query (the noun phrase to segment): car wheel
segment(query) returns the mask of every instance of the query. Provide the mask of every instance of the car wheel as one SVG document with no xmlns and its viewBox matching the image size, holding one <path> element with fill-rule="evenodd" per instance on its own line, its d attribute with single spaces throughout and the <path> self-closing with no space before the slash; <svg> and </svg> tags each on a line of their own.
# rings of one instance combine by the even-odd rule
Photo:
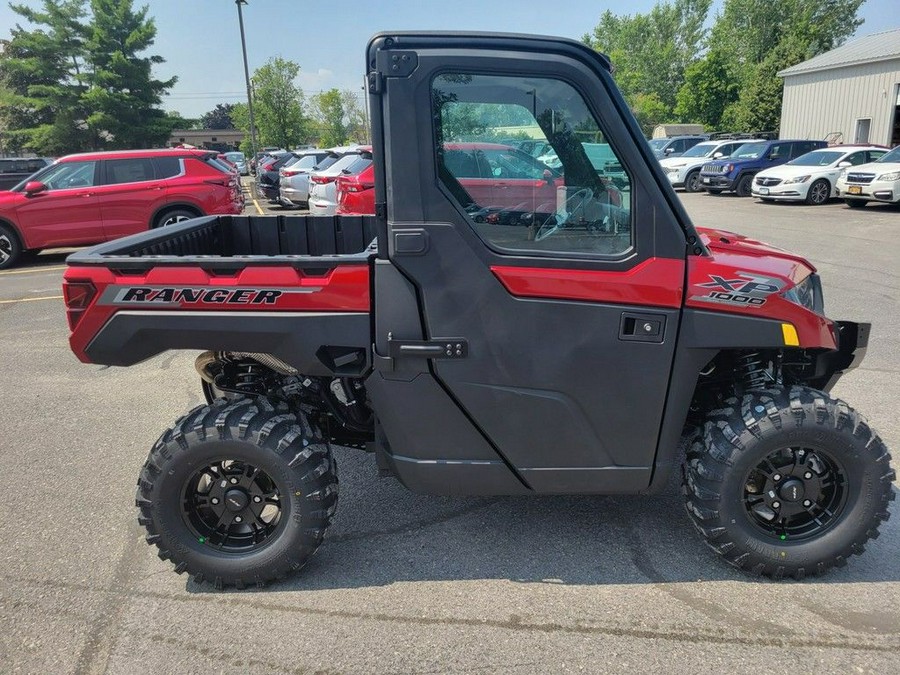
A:
<svg viewBox="0 0 900 675">
<path fill-rule="evenodd" d="M 735 190 L 736 195 L 740 197 L 747 197 L 751 196 L 752 182 L 752 176 L 745 175 L 739 179 L 739 181 Z"/>
<path fill-rule="evenodd" d="M 164 212 L 158 216 L 153 226 L 154 228 L 163 227 L 171 225 L 198 217 L 198 213 L 185 209 L 173 209 Z"/>
<path fill-rule="evenodd" d="M 22 255 L 23 249 L 16 232 L 6 225 L 0 225 L 0 269 L 5 269 L 14 266 L 18 261 Z"/>
<path fill-rule="evenodd" d="M 867 204 L 867 200 L 845 199 L 846 205 L 851 208 L 862 208 Z"/>
<path fill-rule="evenodd" d="M 701 188 L 699 173 L 699 169 L 688 173 L 685 179 L 684 186 L 685 192 L 693 193 L 699 191 Z"/>
<path fill-rule="evenodd" d="M 806 198 L 806 203 L 812 205 L 821 205 L 827 203 L 831 195 L 831 185 L 826 179 L 818 179 L 810 185 Z"/>
</svg>

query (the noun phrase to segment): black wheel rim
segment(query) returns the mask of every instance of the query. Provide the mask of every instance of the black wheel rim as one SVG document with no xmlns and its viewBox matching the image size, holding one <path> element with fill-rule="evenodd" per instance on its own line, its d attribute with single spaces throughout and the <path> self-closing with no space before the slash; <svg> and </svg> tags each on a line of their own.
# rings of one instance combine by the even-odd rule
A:
<svg viewBox="0 0 900 675">
<path fill-rule="evenodd" d="M 846 473 L 841 465 L 829 453 L 806 445 L 779 449 L 771 453 L 749 472 L 744 483 L 743 500 L 748 518 L 755 527 L 771 537 L 784 541 L 795 541 L 817 537 L 834 525 L 839 519 L 846 504 L 848 492 Z"/>
<path fill-rule="evenodd" d="M 7 262 L 12 257 L 13 249 L 12 241 L 7 234 L 0 234 L 0 264 Z"/>
<path fill-rule="evenodd" d="M 281 492 L 270 476 L 257 467 L 245 462 L 221 459 L 206 466 L 192 475 L 186 483 L 182 498 L 182 515 L 185 523 L 199 543 L 224 552 L 245 554 L 266 546 L 274 540 L 286 519 Z"/>
</svg>

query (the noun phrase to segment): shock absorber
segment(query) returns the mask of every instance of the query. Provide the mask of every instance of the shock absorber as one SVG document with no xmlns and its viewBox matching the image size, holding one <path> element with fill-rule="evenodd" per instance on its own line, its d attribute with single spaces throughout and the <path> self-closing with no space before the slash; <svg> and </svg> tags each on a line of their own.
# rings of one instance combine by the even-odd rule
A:
<svg viewBox="0 0 900 675">
<path fill-rule="evenodd" d="M 764 360 L 759 352 L 750 352 L 739 356 L 737 364 L 737 371 L 746 389 L 757 389 L 762 388 L 772 379 L 766 369 Z"/>
</svg>

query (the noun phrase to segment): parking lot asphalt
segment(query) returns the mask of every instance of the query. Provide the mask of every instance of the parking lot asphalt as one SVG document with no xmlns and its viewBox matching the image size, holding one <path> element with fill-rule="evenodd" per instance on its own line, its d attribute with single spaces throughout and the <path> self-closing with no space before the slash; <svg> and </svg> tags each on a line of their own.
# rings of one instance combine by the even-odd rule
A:
<svg viewBox="0 0 900 675">
<path fill-rule="evenodd" d="M 334 524 L 320 552 L 299 576 L 262 590 L 218 592 L 177 575 L 144 543 L 133 503 L 136 476 L 151 444 L 168 425 L 202 399 L 191 353 L 168 353 L 126 370 L 80 364 L 69 350 L 60 287 L 64 254 L 51 252 L 22 267 L 0 273 L 0 353 L 3 362 L 0 457 L 0 671 L 101 673 L 186 672 L 396 673 L 505 672 L 586 672 L 757 673 L 773 671 L 855 673 L 900 671 L 900 516 L 896 512 L 862 558 L 822 579 L 783 583 L 748 578 L 719 562 L 701 543 L 687 520 L 676 484 L 659 497 L 438 498 L 411 494 L 392 479 L 378 479 L 372 456 L 338 447 L 341 498 Z M 828 315 L 836 319 L 873 320 L 872 340 L 863 366 L 840 381 L 834 392 L 864 413 L 899 457 L 900 293 L 900 210 L 877 205 L 853 211 L 838 203 L 822 207 L 757 204 L 753 200 L 695 194 L 682 197 L 696 223 L 751 235 L 811 258 L 822 274 Z"/>
</svg>

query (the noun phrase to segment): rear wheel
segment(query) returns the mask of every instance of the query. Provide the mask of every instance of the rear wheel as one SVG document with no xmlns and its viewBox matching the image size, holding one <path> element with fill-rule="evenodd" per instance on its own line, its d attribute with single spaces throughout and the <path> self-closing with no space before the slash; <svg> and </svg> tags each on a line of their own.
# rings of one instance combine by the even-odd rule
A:
<svg viewBox="0 0 900 675">
<path fill-rule="evenodd" d="M 685 178 L 684 186 L 685 192 L 693 193 L 699 191 L 701 188 L 699 170 L 695 170 L 690 172 L 689 172 Z"/>
<path fill-rule="evenodd" d="M 831 196 L 831 185 L 826 179 L 818 179 L 810 185 L 806 198 L 806 203 L 812 205 L 821 205 L 827 203 Z"/>
<path fill-rule="evenodd" d="M 260 585 L 299 570 L 317 550 L 332 519 L 337 503 L 337 479 L 328 444 L 308 420 L 290 413 L 287 408 L 263 398 L 223 400 L 192 410 L 156 442 L 140 474 L 136 502 L 140 512 L 138 522 L 148 530 L 147 542 L 158 547 L 160 558 L 171 560 L 177 573 L 192 573 L 197 581 L 209 580 L 218 587 Z"/>
<path fill-rule="evenodd" d="M 158 216 L 153 226 L 155 228 L 168 226 L 191 219 L 199 217 L 197 213 L 186 209 L 179 209 L 168 210 Z"/>
<path fill-rule="evenodd" d="M 844 199 L 845 203 L 848 207 L 853 208 L 861 208 L 866 206 L 867 202 L 866 200 Z"/>
<path fill-rule="evenodd" d="M 889 518 L 888 505 L 894 498 L 891 483 L 895 478 L 884 443 L 857 412 L 825 393 L 802 387 L 751 392 L 725 402 L 728 407 L 709 413 L 702 432 L 688 453 L 685 475 L 686 507 L 693 522 L 710 547 L 736 568 L 776 578 L 814 575 L 845 564 L 849 556 L 862 553 L 866 542 L 877 537 L 879 524 Z"/>
<path fill-rule="evenodd" d="M 5 269 L 14 266 L 19 260 L 23 253 L 23 249 L 16 232 L 6 225 L 0 224 L 0 269 Z"/>
<path fill-rule="evenodd" d="M 745 175 L 739 179 L 738 183 L 735 189 L 736 195 L 740 197 L 747 197 L 751 196 L 752 188 L 752 184 L 753 176 Z"/>
</svg>

